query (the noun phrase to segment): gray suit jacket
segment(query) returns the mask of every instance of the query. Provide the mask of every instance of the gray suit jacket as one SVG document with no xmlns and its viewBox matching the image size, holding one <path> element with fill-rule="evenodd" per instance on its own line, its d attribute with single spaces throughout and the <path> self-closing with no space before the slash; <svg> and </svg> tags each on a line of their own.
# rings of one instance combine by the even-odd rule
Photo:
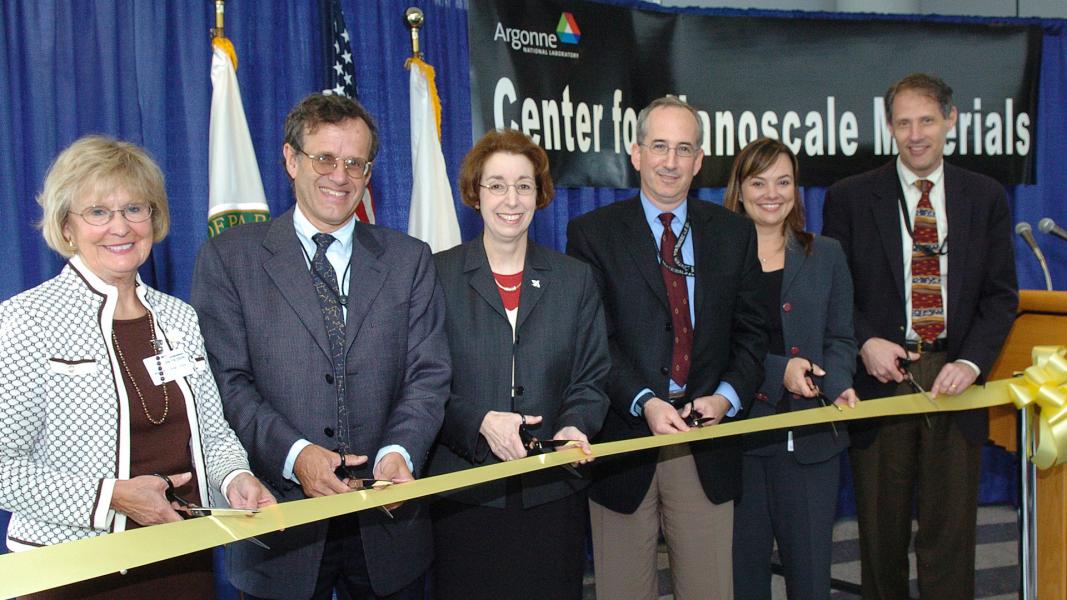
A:
<svg viewBox="0 0 1067 600">
<path fill-rule="evenodd" d="M 778 402 L 786 392 L 783 382 L 786 365 L 795 356 L 808 359 L 822 367 L 827 373 L 819 385 L 831 402 L 852 385 L 856 364 L 856 345 L 853 332 L 852 311 L 852 283 L 846 259 L 839 243 L 832 239 L 816 236 L 813 241 L 811 254 L 806 256 L 798 242 L 791 238 L 787 245 L 779 310 L 782 320 L 784 348 L 769 348 L 764 364 L 766 376 L 748 415 L 752 418 L 775 414 Z M 837 426 L 839 434 L 835 439 L 830 425 L 817 425 L 794 430 L 795 457 L 798 462 L 808 464 L 827 460 L 848 446 L 847 426 Z M 747 454 L 767 455 L 784 449 L 784 442 L 779 441 L 781 432 L 769 435 L 753 434 L 745 436 L 744 445 Z M 790 407 L 794 411 L 822 406 L 817 400 L 790 396 Z"/>
<path fill-rule="evenodd" d="M 551 438 L 560 428 L 573 425 L 592 439 L 599 432 L 609 405 L 604 387 L 611 364 L 600 294 L 588 265 L 530 242 L 527 249 L 515 341 L 480 238 L 434 256 L 447 302 L 447 332 L 456 370 L 440 440 L 430 461 L 429 473 L 438 474 L 499 462 L 478 430 L 487 411 L 517 412 L 543 416 L 543 422 L 530 430 L 539 438 Z M 529 507 L 562 498 L 587 484 L 559 468 L 539 471 L 522 476 L 524 506 Z M 468 503 L 504 507 L 506 479 L 448 494 L 452 499 Z M 513 357 L 515 373 L 515 406 L 511 401 Z"/>
<path fill-rule="evenodd" d="M 282 477 L 284 461 L 293 443 L 302 438 L 332 450 L 337 422 L 331 361 L 324 323 L 305 258 L 294 229 L 292 209 L 272 222 L 242 225 L 208 241 L 200 250 L 193 279 L 192 301 L 201 318 L 210 363 L 218 381 L 226 416 L 248 451 L 252 468 L 281 502 L 305 498 L 301 486 Z M 429 248 L 423 243 L 388 229 L 357 223 L 354 231 L 346 335 L 346 386 L 352 451 L 370 456 L 362 476 L 369 478 L 374 457 L 381 447 L 397 443 L 409 452 L 418 475 L 442 420 L 451 373 L 444 323 L 444 302 Z M 287 598 L 311 595 L 323 551 L 328 522 L 323 521 L 264 536 L 270 552 L 246 542 L 227 545 L 227 568 L 236 587 L 258 596 Z M 376 510 L 358 514 L 368 571 L 376 593 L 384 596 L 406 585 L 425 570 L 433 557 L 429 523 L 420 503 L 411 501 L 395 512 L 393 522 Z"/>
</svg>

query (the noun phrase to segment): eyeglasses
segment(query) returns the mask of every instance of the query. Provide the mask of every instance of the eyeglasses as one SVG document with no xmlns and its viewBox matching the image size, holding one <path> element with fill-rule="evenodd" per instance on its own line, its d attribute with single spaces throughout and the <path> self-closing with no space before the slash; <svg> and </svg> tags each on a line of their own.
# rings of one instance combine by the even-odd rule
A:
<svg viewBox="0 0 1067 600">
<path fill-rule="evenodd" d="M 108 224 L 112 219 L 115 213 L 122 213 L 124 217 L 128 222 L 135 223 L 140 223 L 149 220 L 153 213 L 153 206 L 146 203 L 132 203 L 122 208 L 113 210 L 99 206 L 91 206 L 80 212 L 68 211 L 79 216 L 90 225 L 99 226 Z"/>
<path fill-rule="evenodd" d="M 311 160 L 314 171 L 320 175 L 324 176 L 328 176 L 334 173 L 337 168 L 338 161 L 342 161 L 346 175 L 353 180 L 359 180 L 365 178 L 368 174 L 372 166 L 373 162 L 358 158 L 339 159 L 330 154 L 325 154 L 313 155 L 306 152 L 301 149 L 296 150 L 306 156 Z"/>
<path fill-rule="evenodd" d="M 501 182 L 495 182 L 488 184 L 479 184 L 479 186 L 487 190 L 492 194 L 496 196 L 505 196 L 509 188 L 514 188 L 516 192 L 519 196 L 529 196 L 535 193 L 537 188 L 534 184 L 527 182 L 520 182 L 513 184 L 505 184 Z"/>
<path fill-rule="evenodd" d="M 676 156 L 682 158 L 692 158 L 697 152 L 697 147 L 687 143 L 680 143 L 675 146 L 671 146 L 665 142 L 661 141 L 657 141 L 650 144 L 639 144 L 639 146 L 647 148 L 653 154 L 664 156 L 668 154 L 670 150 L 674 150 Z"/>
</svg>

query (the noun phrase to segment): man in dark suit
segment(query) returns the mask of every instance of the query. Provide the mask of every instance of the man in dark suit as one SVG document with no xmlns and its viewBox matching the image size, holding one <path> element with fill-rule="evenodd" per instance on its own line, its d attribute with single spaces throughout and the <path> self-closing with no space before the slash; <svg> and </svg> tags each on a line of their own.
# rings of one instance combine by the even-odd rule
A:
<svg viewBox="0 0 1067 600">
<path fill-rule="evenodd" d="M 942 159 L 947 136 L 957 120 L 950 89 L 939 77 L 913 73 L 891 87 L 885 98 L 887 120 L 899 150 L 899 158 L 875 170 L 839 181 L 826 192 L 823 233 L 842 242 L 854 281 L 854 321 L 860 357 L 855 385 L 861 399 L 911 393 L 898 360 L 911 359 L 910 376 L 933 397 L 958 394 L 989 372 L 1013 321 L 1018 302 L 1009 211 L 1003 187 L 990 178 L 952 166 Z M 864 598 L 907 598 L 913 493 L 917 492 L 919 528 L 915 543 L 920 595 L 924 598 L 973 598 L 977 495 L 981 450 L 988 433 L 987 411 L 983 410 L 888 418 L 853 426 L 850 459 L 855 475 Z"/>
<path fill-rule="evenodd" d="M 759 271 L 755 231 L 750 221 L 715 205 L 687 198 L 689 187 L 702 162 L 702 125 L 696 112 L 681 100 L 669 96 L 653 102 L 639 114 L 637 139 L 630 158 L 641 179 L 641 196 L 596 210 L 572 221 L 568 228 L 568 253 L 590 263 L 604 300 L 612 362 L 608 385 L 611 407 L 598 440 L 607 441 L 687 431 L 685 418 L 696 411 L 716 424 L 737 415 L 751 400 L 762 379 L 766 340 L 762 314 L 757 301 Z M 658 598 L 655 556 L 661 521 L 668 544 L 675 597 L 682 600 L 732 597 L 731 553 L 733 502 L 740 492 L 741 454 L 738 437 L 625 455 L 596 461 L 590 496 L 597 592 L 600 599 Z"/>
<path fill-rule="evenodd" d="M 226 415 L 248 452 L 252 468 L 281 502 L 344 492 L 359 486 L 361 477 L 405 482 L 421 469 L 442 420 L 452 371 L 444 331 L 444 302 L 428 246 L 394 231 L 355 222 L 354 209 L 365 190 L 378 144 L 374 121 L 358 102 L 344 97 L 312 94 L 291 110 L 285 125 L 284 162 L 293 183 L 296 206 L 272 222 L 238 226 L 207 242 L 198 254 L 191 299 L 200 316 L 210 361 L 220 388 Z M 232 582 L 249 597 L 330 599 L 336 586 L 353 598 L 423 598 L 423 574 L 433 557 L 430 524 L 421 503 L 409 502 L 391 512 L 365 511 L 262 536 L 269 550 L 244 542 L 227 545 L 227 568 Z"/>
</svg>

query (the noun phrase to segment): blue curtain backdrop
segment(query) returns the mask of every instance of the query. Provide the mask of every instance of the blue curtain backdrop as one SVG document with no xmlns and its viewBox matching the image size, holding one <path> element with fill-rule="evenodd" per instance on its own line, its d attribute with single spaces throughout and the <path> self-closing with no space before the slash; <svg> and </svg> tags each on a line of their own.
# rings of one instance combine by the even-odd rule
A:
<svg viewBox="0 0 1067 600">
<path fill-rule="evenodd" d="M 213 26 L 213 6 L 206 0 L 76 2 L 72 0 L 13 0 L 0 3 L 0 210 L 0 253 L 9 265 L 0 271 L 0 301 L 55 275 L 63 262 L 44 245 L 33 224 L 41 215 L 35 199 L 50 161 L 67 144 L 87 133 L 104 133 L 144 144 L 166 172 L 173 222 L 171 235 L 156 248 L 141 274 L 150 284 L 186 298 L 197 247 L 206 239 L 208 118 L 211 92 L 209 28 Z M 357 63 L 360 97 L 379 121 L 383 147 L 373 175 L 378 221 L 386 226 L 405 231 L 411 186 L 407 73 L 402 66 L 410 48 L 402 14 L 408 6 L 417 5 L 427 14 L 422 39 L 427 60 L 436 67 L 443 111 L 442 136 L 446 162 L 453 179 L 471 142 L 466 0 L 342 0 Z M 227 4 L 226 32 L 235 45 L 239 59 L 238 78 L 272 214 L 280 214 L 294 202 L 280 162 L 283 117 L 302 96 L 321 87 L 317 3 L 300 0 L 230 0 Z M 1067 225 L 1067 172 L 1055 162 L 1067 153 L 1067 49 L 1062 20 L 1043 20 L 913 17 L 712 9 L 668 9 L 632 0 L 601 0 L 607 3 L 663 12 L 833 19 L 913 19 L 977 23 L 1041 23 L 1044 29 L 1037 139 L 1037 184 L 1009 189 L 1015 219 L 1034 223 L 1047 215 Z M 635 193 L 632 189 L 560 188 L 555 202 L 536 216 L 530 233 L 539 243 L 563 249 L 566 224 L 571 217 Z M 1057 289 L 1067 289 L 1067 243 L 1036 233 L 1046 253 Z M 1021 288 L 1043 288 L 1039 267 L 1024 245 L 1017 240 L 1017 261 Z M 823 188 L 809 188 L 803 191 L 811 230 L 820 231 Z M 477 235 L 481 225 L 475 213 L 456 203 L 464 239 Z M 695 190 L 701 199 L 721 201 L 722 189 Z"/>
<path fill-rule="evenodd" d="M 0 269 L 0 301 L 56 275 L 63 262 L 45 246 L 34 226 L 41 213 L 34 200 L 50 162 L 61 149 L 83 134 L 103 133 L 143 144 L 166 173 L 172 220 L 171 235 L 155 248 L 141 274 L 150 284 L 185 299 L 197 249 L 206 238 L 208 117 L 211 93 L 209 28 L 214 24 L 213 5 L 206 0 L 139 1 L 8 0 L 0 5 L 0 252 L 6 266 Z M 383 143 L 373 178 L 378 222 L 405 231 L 411 186 L 407 73 L 402 66 L 411 49 L 402 13 L 410 5 L 420 6 L 427 18 L 421 37 L 427 60 L 436 67 L 443 112 L 442 133 L 446 164 L 454 181 L 471 139 L 466 0 L 341 0 L 355 53 L 360 98 L 377 118 Z M 283 212 L 294 202 L 281 161 L 282 123 L 287 110 L 306 94 L 322 88 L 318 4 L 304 0 L 229 0 L 226 7 L 226 34 L 235 44 L 240 63 L 237 73 L 272 215 Z M 1067 154 L 1067 51 L 1063 20 L 1036 20 L 893 16 L 906 19 L 977 23 L 1041 23 L 1044 31 L 1037 138 L 1037 184 L 1009 189 L 1014 219 L 1033 223 L 1047 215 L 1067 225 L 1067 171 L 1057 161 Z M 570 218 L 635 193 L 632 189 L 559 189 L 555 202 L 536 216 L 530 232 L 536 241 L 561 250 L 565 245 L 565 227 Z M 607 3 L 655 11 L 790 18 L 879 19 L 891 17 L 814 13 L 665 8 L 631 0 L 601 0 Z M 986 502 L 1014 501 L 1010 463 L 997 454 L 988 461 L 1008 463 L 983 481 L 982 499 Z M 1050 263 L 1057 289 L 1067 289 L 1067 243 L 1037 234 Z M 1036 263 L 1021 242 L 1015 246 L 1022 288 L 1042 288 L 1044 283 Z M 811 230 L 820 231 L 824 189 L 803 190 Z M 457 202 L 462 234 L 468 240 L 480 231 L 480 218 Z M 721 202 L 722 189 L 695 190 L 701 199 Z M 0 530 L 7 518 L 0 512 Z"/>
</svg>

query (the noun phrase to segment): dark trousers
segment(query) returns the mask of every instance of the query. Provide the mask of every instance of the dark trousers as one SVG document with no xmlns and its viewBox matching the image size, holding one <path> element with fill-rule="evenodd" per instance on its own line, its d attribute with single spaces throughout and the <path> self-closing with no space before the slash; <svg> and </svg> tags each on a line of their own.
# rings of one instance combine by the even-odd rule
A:
<svg viewBox="0 0 1067 600">
<path fill-rule="evenodd" d="M 583 591 L 582 584 L 585 560 L 587 504 L 585 492 L 579 492 L 538 506 L 523 508 L 520 486 L 509 486 L 506 506 L 502 508 L 468 505 L 445 498 L 438 498 L 430 509 L 434 520 L 435 556 L 433 583 L 435 600 L 581 600 Z"/>
<path fill-rule="evenodd" d="M 862 592 L 865 599 L 895 600 L 909 598 L 909 574 L 908 547 L 910 543 L 913 501 L 917 509 L 918 527 L 915 543 L 920 598 L 973 600 L 974 592 L 977 497 L 982 447 L 966 441 L 950 413 L 929 414 L 929 426 L 921 414 L 882 419 L 877 437 L 869 448 L 850 448 L 850 460 L 854 475 L 861 553 Z M 927 353 L 911 367 L 917 381 L 927 390 L 945 362 L 945 353 Z M 899 385 L 895 394 L 912 393 L 907 385 Z"/>
<path fill-rule="evenodd" d="M 335 588 L 339 599 L 344 600 L 423 600 L 425 595 L 424 575 L 420 577 L 398 592 L 385 596 L 376 595 L 372 589 L 366 563 L 358 519 L 354 513 L 330 519 L 328 532 L 314 592 L 309 600 L 332 600 Z M 263 600 L 258 597 L 242 592 L 244 600 Z"/>
<path fill-rule="evenodd" d="M 825 600 L 830 594 L 832 536 L 840 474 L 840 453 L 823 462 L 801 465 L 782 443 L 780 450 L 770 455 L 745 454 L 743 458 L 743 496 L 735 504 L 733 546 L 734 597 L 738 600 L 771 600 L 771 557 L 775 540 L 778 544 L 780 558 L 783 565 L 788 599 L 793 600 Z"/>
</svg>

